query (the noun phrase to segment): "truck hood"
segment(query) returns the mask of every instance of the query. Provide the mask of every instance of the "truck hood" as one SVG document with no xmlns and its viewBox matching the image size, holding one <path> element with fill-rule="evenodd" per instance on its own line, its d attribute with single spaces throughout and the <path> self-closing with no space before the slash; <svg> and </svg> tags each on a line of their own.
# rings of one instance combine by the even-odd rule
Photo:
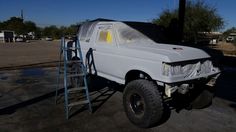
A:
<svg viewBox="0 0 236 132">
<path fill-rule="evenodd" d="M 172 45 L 168 44 L 163 44 L 152 42 L 148 42 L 150 43 L 145 42 L 141 43 L 140 42 L 138 43 L 134 43 L 124 44 L 120 47 L 124 47 L 132 50 L 136 50 L 133 52 L 139 52 L 139 58 L 142 56 L 141 58 L 145 59 L 154 60 L 159 60 L 167 62 L 177 62 L 191 60 L 206 58 L 207 58 L 211 57 L 205 52 L 199 49 L 185 46 Z"/>
</svg>

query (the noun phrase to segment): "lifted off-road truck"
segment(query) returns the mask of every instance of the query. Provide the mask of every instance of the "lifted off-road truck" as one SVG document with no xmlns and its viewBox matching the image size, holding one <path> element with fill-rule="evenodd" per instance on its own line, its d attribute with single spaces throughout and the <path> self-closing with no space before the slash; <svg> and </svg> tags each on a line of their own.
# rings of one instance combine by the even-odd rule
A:
<svg viewBox="0 0 236 132">
<path fill-rule="evenodd" d="M 183 46 L 164 44 L 155 42 L 127 22 L 111 21 L 94 21 L 84 23 L 80 28 L 80 29 L 78 34 L 83 56 L 84 55 L 83 61 L 86 63 L 90 53 L 94 62 L 93 66 L 89 65 L 89 69 L 94 73 L 95 72 L 99 76 L 124 85 L 123 100 L 124 109 L 130 121 L 134 124 L 140 127 L 150 127 L 157 124 L 161 121 L 167 105 L 165 101 L 167 99 L 173 100 L 175 95 L 179 95 L 188 96 L 189 107 L 197 108 L 201 108 L 210 104 L 214 95 L 209 88 L 205 86 L 209 84 L 212 86 L 220 72 L 218 68 L 214 66 L 209 55 L 203 51 L 199 49 Z M 76 58 L 76 54 L 72 52 L 71 59 Z M 192 99 L 191 96 L 195 96 Z"/>
</svg>

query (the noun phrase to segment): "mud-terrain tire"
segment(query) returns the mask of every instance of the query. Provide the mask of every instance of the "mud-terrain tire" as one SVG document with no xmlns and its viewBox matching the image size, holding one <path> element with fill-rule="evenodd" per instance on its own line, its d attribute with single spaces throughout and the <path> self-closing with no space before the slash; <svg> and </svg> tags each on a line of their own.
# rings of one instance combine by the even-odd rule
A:
<svg viewBox="0 0 236 132">
<path fill-rule="evenodd" d="M 193 109 L 200 109 L 205 108 L 211 105 L 212 104 L 213 96 L 214 96 L 213 92 L 210 91 L 206 89 L 205 89 L 201 91 L 198 95 L 191 103 L 192 104 L 190 104 Z"/>
<path fill-rule="evenodd" d="M 124 109 L 129 120 L 134 124 L 139 127 L 146 128 L 151 127 L 156 125 L 161 121 L 163 114 L 164 109 L 163 104 L 162 97 L 159 91 L 157 86 L 154 82 L 146 80 L 143 80 L 139 79 L 141 80 L 136 80 L 132 81 L 126 85 L 123 96 L 123 101 Z"/>
<path fill-rule="evenodd" d="M 71 87 L 74 87 L 72 88 L 77 87 L 83 86 L 83 77 L 79 76 L 80 77 L 72 77 L 71 80 Z M 79 63 L 72 63 L 71 67 L 71 71 L 77 71 L 75 72 L 71 72 L 75 74 L 78 73 L 82 73 L 82 69 Z"/>
</svg>

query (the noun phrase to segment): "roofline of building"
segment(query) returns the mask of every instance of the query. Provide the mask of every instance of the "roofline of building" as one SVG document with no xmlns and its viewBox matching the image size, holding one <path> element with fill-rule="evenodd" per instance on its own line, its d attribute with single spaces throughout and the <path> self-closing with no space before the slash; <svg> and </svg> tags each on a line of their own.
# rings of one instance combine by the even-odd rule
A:
<svg viewBox="0 0 236 132">
<path fill-rule="evenodd" d="M 0 30 L 0 32 L 14 32 L 16 31 L 8 30 Z"/>
</svg>

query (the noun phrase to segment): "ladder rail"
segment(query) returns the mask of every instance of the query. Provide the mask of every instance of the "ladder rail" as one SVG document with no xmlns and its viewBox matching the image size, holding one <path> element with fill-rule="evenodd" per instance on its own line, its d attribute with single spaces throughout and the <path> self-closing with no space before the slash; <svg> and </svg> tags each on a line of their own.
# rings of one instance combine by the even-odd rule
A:
<svg viewBox="0 0 236 132">
<path fill-rule="evenodd" d="M 72 43 L 72 47 L 68 47 L 68 42 L 66 42 L 64 37 L 61 38 L 60 51 L 59 53 L 60 55 L 58 67 L 57 85 L 56 90 L 55 103 L 57 103 L 57 98 L 60 85 L 60 74 L 63 74 L 64 98 L 64 104 L 66 115 L 66 119 L 69 119 L 69 114 L 70 108 L 76 105 L 87 104 L 89 108 L 89 110 L 92 114 L 92 105 L 90 99 L 87 81 L 87 70 L 83 61 L 83 56 L 80 45 L 79 38 L 77 35 L 77 40 L 76 40 Z M 83 90 L 85 91 L 86 100 L 74 102 L 69 102 L 69 94 L 74 91 L 80 91 Z M 76 77 L 83 77 L 84 86 L 82 87 L 78 87 L 80 82 L 76 79 L 75 78 L 76 87 L 74 88 L 69 88 L 68 81 L 69 79 L 67 78 L 73 78 Z M 69 51 L 73 51 L 75 52 L 75 56 L 80 58 L 80 60 L 72 60 L 68 59 L 68 53 Z M 69 63 L 79 63 L 79 67 L 73 70 L 74 69 L 69 68 Z M 78 70 L 80 66 L 81 70 L 80 73 Z M 62 66 L 62 61 L 65 64 Z M 64 68 L 62 73 L 62 67 L 63 67 Z M 74 47 L 73 45 L 74 42 Z M 68 71 L 69 70 L 70 70 L 72 71 Z"/>
<path fill-rule="evenodd" d="M 61 66 L 61 62 L 62 60 L 61 61 L 62 57 L 63 48 L 62 50 L 63 46 L 63 42 L 61 38 L 59 53 L 59 60 L 58 67 L 57 71 L 58 69 L 57 76 L 57 84 L 56 89 L 55 93 L 56 91 L 55 96 L 55 104 L 57 104 L 57 100 L 58 92 L 60 88 L 59 89 L 60 85 L 60 80 Z"/>
<path fill-rule="evenodd" d="M 85 90 L 86 94 L 86 97 L 88 101 L 89 105 L 89 111 L 92 112 L 92 107 L 89 94 L 87 80 L 87 69 L 85 69 L 85 66 L 83 60 L 84 60 L 83 57 L 80 44 L 79 40 L 79 36 L 77 36 L 76 45 L 79 51 L 79 55 L 81 60 L 82 60 L 82 69 L 84 76 L 83 75 L 84 84 L 86 88 Z"/>
<path fill-rule="evenodd" d="M 67 56 L 67 50 L 65 50 L 67 46 L 66 46 L 65 42 L 65 38 L 63 37 L 62 36 L 63 48 L 64 62 L 64 81 L 63 79 L 64 83 L 64 91 L 65 95 L 64 93 L 65 99 L 65 104 L 66 118 L 68 119 L 69 118 L 69 114 L 68 101 L 68 90 L 66 89 L 68 89 L 67 85 L 68 87 L 67 82 L 67 63 L 66 63 L 68 59 Z"/>
</svg>

